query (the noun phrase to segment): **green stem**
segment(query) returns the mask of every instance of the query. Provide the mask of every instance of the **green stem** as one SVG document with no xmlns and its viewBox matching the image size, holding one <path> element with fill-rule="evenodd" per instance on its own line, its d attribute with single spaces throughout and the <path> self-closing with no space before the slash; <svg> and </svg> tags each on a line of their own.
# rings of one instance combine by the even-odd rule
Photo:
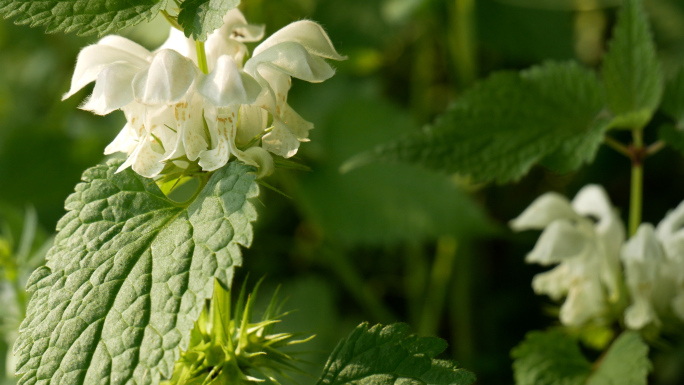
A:
<svg viewBox="0 0 684 385">
<path fill-rule="evenodd" d="M 627 157 L 631 157 L 632 156 L 630 152 L 629 148 L 620 142 L 609 136 L 605 136 L 604 139 L 604 143 L 608 146 L 612 148 L 619 153 Z"/>
<path fill-rule="evenodd" d="M 375 321 L 387 324 L 396 322 L 398 319 L 389 308 L 388 309 L 375 292 L 364 280 L 349 259 L 348 255 L 332 247 L 323 247 L 322 254 L 332 271 L 337 274 L 343 285 L 355 299 Z"/>
<path fill-rule="evenodd" d="M 200 41 L 196 41 L 196 50 L 197 54 L 198 66 L 200 69 L 204 74 L 208 74 L 208 68 L 206 55 L 205 50 L 204 42 Z"/>
<path fill-rule="evenodd" d="M 172 27 L 178 30 L 183 31 L 183 29 L 178 22 L 176 18 L 170 15 L 166 10 L 159 11 L 162 15 Z"/>
<path fill-rule="evenodd" d="M 634 155 L 632 158 L 632 173 L 630 199 L 629 226 L 629 237 L 633 236 L 636 232 L 641 222 L 642 214 L 643 190 L 643 157 L 641 154 L 643 151 L 643 135 L 642 131 L 637 129 L 633 131 L 634 149 Z"/>
<path fill-rule="evenodd" d="M 451 53 L 460 87 L 466 87 L 472 84 L 475 80 L 477 76 L 475 28 L 475 0 L 452 0 L 450 12 L 450 26 L 448 38 Z"/>
<path fill-rule="evenodd" d="M 429 286 L 426 292 L 421 320 L 419 326 L 419 332 L 423 335 L 436 335 L 438 330 L 443 310 L 449 282 L 451 281 L 454 263 L 457 253 L 457 241 L 452 237 L 445 236 L 438 239 L 437 246 L 437 252 L 431 273 Z"/>
</svg>

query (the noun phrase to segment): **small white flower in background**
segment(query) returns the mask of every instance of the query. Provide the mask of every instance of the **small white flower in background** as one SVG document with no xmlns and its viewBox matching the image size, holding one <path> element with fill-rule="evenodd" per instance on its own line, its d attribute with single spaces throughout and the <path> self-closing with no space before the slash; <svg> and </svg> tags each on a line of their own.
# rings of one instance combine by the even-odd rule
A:
<svg viewBox="0 0 684 385">
<path fill-rule="evenodd" d="M 656 311 L 662 311 L 667 304 L 658 300 L 663 298 L 661 295 L 666 284 L 661 279 L 666 263 L 665 255 L 659 241 L 656 236 L 655 230 L 651 224 L 641 224 L 634 236 L 630 238 L 623 248 L 621 257 L 624 264 L 625 278 L 631 299 L 631 304 L 625 311 L 624 317 L 626 326 L 631 329 L 640 329 L 649 324 L 661 325 Z"/>
<path fill-rule="evenodd" d="M 659 223 L 656 229 L 656 234 L 660 242 L 665 253 L 666 260 L 664 268 L 662 269 L 661 280 L 666 283 L 670 283 L 673 288 L 664 295 L 670 295 L 666 297 L 670 302 L 671 309 L 677 317 L 684 321 L 684 201 L 674 210 L 667 214 L 665 218 Z"/>
<path fill-rule="evenodd" d="M 532 230 L 544 230 L 534 248 L 526 257 L 527 263 L 536 263 L 547 266 L 557 264 L 552 270 L 535 276 L 532 285 L 536 293 L 549 295 L 554 300 L 566 299 L 560 310 L 560 319 L 563 324 L 570 326 L 580 326 L 590 320 L 599 318 L 605 314 L 608 304 L 619 299 L 620 250 L 625 238 L 624 226 L 616 211 L 612 206 L 605 191 L 600 186 L 590 185 L 583 188 L 571 202 L 557 193 L 547 193 L 538 198 L 517 218 L 509 223 L 515 231 Z"/>
<path fill-rule="evenodd" d="M 128 122 L 115 140 L 106 148 L 105 153 L 123 152 L 129 155 L 120 170 L 130 167 L 143 176 L 158 177 L 168 165 L 184 168 L 195 162 L 203 171 L 213 171 L 223 166 L 233 158 L 258 167 L 260 178 L 273 171 L 273 159 L 268 152 L 285 157 L 295 156 L 301 142 L 305 142 L 313 125 L 305 120 L 286 103 L 292 77 L 315 83 L 324 81 L 334 75 L 334 70 L 324 59 L 345 60 L 336 51 L 322 26 L 310 21 L 299 21 L 285 27 L 257 46 L 252 57 L 244 62 L 250 53 L 244 43 L 262 40 L 264 29 L 260 26 L 249 25 L 239 10 L 233 9 L 224 16 L 224 24 L 207 38 L 205 49 L 209 74 L 202 73 L 198 67 L 195 42 L 173 27 L 167 41 L 154 53 L 133 42 L 118 36 L 107 36 L 94 45 L 84 48 L 79 54 L 70 89 L 63 97 L 68 98 L 91 82 L 96 81 L 94 91 L 81 108 L 103 115 L 122 109 Z"/>
</svg>

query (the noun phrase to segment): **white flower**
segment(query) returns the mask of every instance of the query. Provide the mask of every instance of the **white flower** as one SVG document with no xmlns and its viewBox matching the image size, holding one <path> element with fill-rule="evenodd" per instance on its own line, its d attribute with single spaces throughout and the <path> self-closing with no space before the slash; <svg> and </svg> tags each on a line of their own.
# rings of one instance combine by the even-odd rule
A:
<svg viewBox="0 0 684 385">
<path fill-rule="evenodd" d="M 225 14 L 223 26 L 209 35 L 204 45 L 209 73 L 203 74 L 198 67 L 195 42 L 173 27 L 167 41 L 154 53 L 120 36 L 109 36 L 82 50 L 78 58 L 70 90 L 63 97 L 68 98 L 89 83 L 95 81 L 95 88 L 82 107 L 97 114 L 106 114 L 119 109 L 125 113 L 127 123 L 115 140 L 107 148 L 104 153 L 125 152 L 129 156 L 120 169 L 131 167 L 140 174 L 149 177 L 157 177 L 171 161 L 179 167 L 188 167 L 190 162 L 196 162 L 205 171 L 217 170 L 233 158 L 260 168 L 259 175 L 272 173 L 273 161 L 266 152 L 259 150 L 248 151 L 247 146 L 261 146 L 272 153 L 287 157 L 293 156 L 313 125 L 302 118 L 286 103 L 292 77 L 312 82 L 322 82 L 335 73 L 325 59 L 342 60 L 322 28 L 314 22 L 304 21 L 293 23 L 277 32 L 257 47 L 252 58 L 245 63 L 249 52 L 244 42 L 254 42 L 262 39 L 264 28 L 248 24 L 239 10 L 234 9 Z"/>
<path fill-rule="evenodd" d="M 583 188 L 571 202 L 557 193 L 548 193 L 538 198 L 517 218 L 511 221 L 511 227 L 517 231 L 532 229 L 544 229 L 534 249 L 527 255 L 526 262 L 544 265 L 558 265 L 551 270 L 534 277 L 532 285 L 536 293 L 549 295 L 553 300 L 560 300 L 563 296 L 567 297 L 561 308 L 560 319 L 564 325 L 579 326 L 590 320 L 599 318 L 604 314 L 609 301 L 616 301 L 619 295 L 619 252 L 624 239 L 624 227 L 616 211 L 611 205 L 606 193 L 600 186 L 591 185 Z"/>
<path fill-rule="evenodd" d="M 292 23 L 278 31 L 255 48 L 253 57 L 246 62 L 245 71 L 254 77 L 262 87 L 262 92 L 255 104 L 266 110 L 274 117 L 274 129 L 263 138 L 263 147 L 273 153 L 287 158 L 296 154 L 300 142 L 307 141 L 309 131 L 313 128 L 313 124 L 305 120 L 291 108 L 287 102 L 287 97 L 291 84 L 292 77 L 314 83 L 323 82 L 334 75 L 334 70 L 324 59 L 343 60 L 347 58 L 338 54 L 327 35 L 320 25 L 307 20 Z"/>
<path fill-rule="evenodd" d="M 666 260 L 660 243 L 651 224 L 641 224 L 636 234 L 624 245 L 621 256 L 624 264 L 626 283 L 629 290 L 632 303 L 625 311 L 625 323 L 629 329 L 640 329 L 649 324 L 660 325 L 660 320 L 656 312 L 656 307 L 662 311 L 662 300 L 659 307 L 654 302 L 660 299 L 656 296 L 664 284 L 661 280 L 663 270 L 666 266 Z"/>
<path fill-rule="evenodd" d="M 657 236 L 660 241 L 665 252 L 667 266 L 663 269 L 663 273 L 661 279 L 665 282 L 671 283 L 674 292 L 671 296 L 671 306 L 674 313 L 682 320 L 684 320 L 684 201 L 674 210 L 666 215 L 666 216 L 658 225 L 656 229 Z"/>
</svg>

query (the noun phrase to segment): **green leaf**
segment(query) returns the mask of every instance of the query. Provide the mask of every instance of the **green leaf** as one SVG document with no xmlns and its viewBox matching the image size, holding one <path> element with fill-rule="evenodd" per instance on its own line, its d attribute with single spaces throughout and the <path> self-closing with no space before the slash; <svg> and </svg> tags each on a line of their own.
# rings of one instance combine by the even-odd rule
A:
<svg viewBox="0 0 684 385">
<path fill-rule="evenodd" d="M 682 67 L 672 79 L 667 83 L 663 97 L 661 108 L 663 112 L 664 112 L 675 121 L 676 126 L 679 128 L 684 128 L 684 67 Z"/>
<path fill-rule="evenodd" d="M 404 110 L 377 98 L 354 95 L 358 92 L 353 83 L 352 90 L 330 100 L 343 100 L 327 111 L 315 111 L 317 97 L 311 97 L 311 108 L 304 113 L 322 113 L 318 119 L 313 119 L 324 129 L 311 131 L 311 140 L 318 146 L 302 148 L 305 157 L 317 163 L 316 172 L 300 174 L 298 189 L 293 192 L 295 201 L 309 221 L 326 236 L 349 247 L 398 245 L 403 242 L 419 242 L 432 241 L 444 235 L 454 236 L 460 239 L 484 236 L 494 232 L 494 227 L 479 204 L 455 181 L 441 174 L 410 165 L 391 165 L 381 164 L 365 167 L 346 174 L 339 174 L 339 166 L 350 157 L 372 146 L 413 130 L 410 117 Z M 331 195 L 335 197 L 336 204 L 330 204 Z M 350 83 L 347 79 L 332 81 Z"/>
<path fill-rule="evenodd" d="M 17 17 L 16 24 L 29 24 L 33 27 L 40 26 L 45 26 L 48 33 L 62 31 L 67 32 L 75 32 L 80 35 L 96 35 L 100 36 L 118 31 L 146 20 L 150 20 L 166 7 L 166 0 L 107 1 L 103 0 L 49 0 L 45 1 L 29 0 L 0 0 L 0 14 L 6 18 Z"/>
<path fill-rule="evenodd" d="M 235 8 L 240 4 L 240 0 L 186 0 L 180 4 L 180 11 L 178 15 L 178 22 L 183 28 L 185 35 L 199 41 L 205 41 L 208 35 L 223 24 L 223 16 L 229 11 Z"/>
<path fill-rule="evenodd" d="M 372 151 L 353 158 L 343 166 L 343 171 L 374 161 L 399 161 L 420 164 L 428 168 L 471 175 L 476 181 L 495 181 L 502 183 L 516 180 L 525 175 L 533 165 L 543 161 L 559 172 L 568 172 L 593 159 L 606 127 L 606 119 L 598 117 L 604 106 L 602 87 L 594 73 L 574 63 L 549 63 L 518 73 L 497 73 L 461 97 L 433 126 L 377 147 Z"/>
<path fill-rule="evenodd" d="M 527 334 L 525 341 L 512 350 L 511 355 L 514 360 L 513 367 L 516 385 L 577 385 L 584 384 L 591 373 L 591 365 L 582 354 L 575 339 L 559 331 L 539 332 L 535 331 Z"/>
<path fill-rule="evenodd" d="M 197 198 L 186 206 L 167 200 L 153 180 L 141 177 L 129 169 L 116 174 L 121 161 L 112 161 L 105 165 L 91 168 L 84 173 L 83 180 L 66 202 L 67 214 L 60 220 L 54 246 L 49 252 L 47 266 L 36 270 L 29 281 L 28 290 L 33 292 L 27 315 L 14 348 L 21 384 L 70 384 L 118 383 L 157 384 L 161 377 L 170 378 L 180 348 L 187 348 L 191 330 L 207 298 L 211 297 L 215 278 L 225 287 L 230 287 L 235 266 L 241 265 L 240 245 L 248 247 L 253 239 L 251 223 L 256 217 L 255 209 L 248 199 L 258 194 L 253 168 L 234 162 L 215 172 Z"/>
<path fill-rule="evenodd" d="M 464 385 L 474 383 L 475 375 L 459 367 L 453 362 L 433 358 L 446 349 L 447 344 L 444 340 L 433 337 L 419 337 L 407 334 L 408 326 L 404 324 L 395 324 L 387 326 L 377 325 L 370 328 L 366 322 L 356 328 L 347 339 L 343 340 L 336 348 L 330 357 L 317 384 L 335 385 L 348 384 L 381 385 L 401 384 L 422 385 Z"/>
<path fill-rule="evenodd" d="M 649 347 L 643 341 L 637 332 L 630 331 L 622 334 L 612 345 L 607 352 L 604 358 L 600 361 L 600 365 L 596 370 L 587 383 L 587 385 L 647 385 L 647 378 L 652 366 L 648 358 Z"/>
<path fill-rule="evenodd" d="M 658 59 L 649 24 L 643 8 L 641 0 L 625 0 L 623 6 L 618 15 L 618 20 L 613 32 L 613 36 L 603 63 L 602 74 L 605 84 L 608 102 L 611 112 L 616 116 L 611 126 L 631 129 L 644 127 L 650 120 L 661 99 L 663 90 L 663 77 L 661 65 Z"/>
<path fill-rule="evenodd" d="M 559 330 L 554 330 L 545 332 L 530 332 L 522 343 L 512 350 L 511 355 L 514 360 L 513 366 L 516 385 L 646 385 L 647 375 L 651 369 L 651 365 L 648 359 L 648 347 L 636 332 L 625 332 L 616 339 L 602 358 L 594 364 L 590 363 L 582 354 L 576 340 Z"/>
</svg>

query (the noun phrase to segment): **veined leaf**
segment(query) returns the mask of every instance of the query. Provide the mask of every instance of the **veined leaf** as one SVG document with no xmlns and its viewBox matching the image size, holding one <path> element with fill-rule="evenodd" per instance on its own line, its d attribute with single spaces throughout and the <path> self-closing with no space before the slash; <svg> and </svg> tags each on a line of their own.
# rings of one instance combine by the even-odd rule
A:
<svg viewBox="0 0 684 385">
<path fill-rule="evenodd" d="M 75 32 L 81 35 L 96 35 L 100 36 L 118 31 L 125 28 L 153 18 L 166 6 L 166 0 L 107 1 L 103 0 L 49 0 L 45 1 L 29 0 L 0 0 L 0 14 L 6 18 L 17 17 L 16 24 L 29 24 L 33 27 L 40 26 L 45 26 L 48 33 L 61 31 L 68 32 Z"/>
<path fill-rule="evenodd" d="M 584 385 L 591 372 L 591 363 L 582 355 L 576 340 L 559 331 L 550 331 L 548 332 L 530 332 L 526 337 L 525 341 L 512 350 L 511 355 L 514 360 L 513 367 L 516 385 Z"/>
<path fill-rule="evenodd" d="M 516 385 L 611 385 L 615 384 L 628 385 L 647 385 L 647 374 L 651 369 L 651 364 L 648 358 L 648 347 L 641 339 L 637 332 L 625 332 L 614 341 L 600 361 L 593 365 L 583 356 L 575 339 L 559 331 L 549 331 L 547 332 L 532 332 L 527 335 L 525 341 L 512 350 L 511 354 L 515 361 L 513 365 Z"/>
<path fill-rule="evenodd" d="M 205 41 L 208 35 L 223 24 L 223 16 L 229 11 L 235 8 L 240 4 L 240 0 L 186 0 L 181 3 L 178 18 L 178 22 L 183 28 L 185 35 L 199 41 Z"/>
<path fill-rule="evenodd" d="M 464 95 L 432 126 L 376 148 L 372 151 L 353 158 L 343 166 L 343 170 L 374 161 L 399 161 L 420 164 L 428 168 L 471 175 L 477 181 L 496 181 L 500 183 L 516 180 L 525 175 L 532 166 L 543 160 L 557 171 L 564 172 L 574 170 L 582 164 L 593 160 L 608 120 L 598 117 L 604 106 L 602 86 L 593 72 L 574 63 L 548 63 L 520 73 L 500 73 L 494 75 Z"/>
<path fill-rule="evenodd" d="M 167 200 L 153 180 L 141 177 L 129 169 L 118 173 L 119 160 L 87 170 L 76 190 L 66 201 L 67 214 L 58 223 L 58 234 L 47 258 L 47 266 L 36 270 L 29 281 L 28 290 L 33 292 L 27 315 L 14 348 L 21 384 L 68 385 L 104 383 L 115 384 L 157 384 L 161 377 L 170 378 L 180 348 L 187 348 L 191 330 L 207 298 L 211 297 L 215 277 L 226 287 L 230 287 L 234 268 L 241 264 L 240 245 L 248 247 L 253 239 L 251 223 L 257 216 L 248 198 L 258 195 L 253 168 L 234 162 L 215 172 L 197 198 L 186 206 Z"/>
<path fill-rule="evenodd" d="M 663 91 L 663 77 L 661 65 L 658 59 L 649 24 L 643 8 L 641 0 L 624 0 L 623 6 L 618 15 L 618 20 L 613 33 L 613 38 L 609 44 L 609 48 L 603 63 L 602 74 L 605 84 L 608 104 L 615 117 L 610 126 L 630 129 L 641 128 L 649 122 L 661 99 Z"/>
<path fill-rule="evenodd" d="M 347 339 L 342 341 L 336 348 L 326 364 L 322 375 L 317 385 L 335 385 L 348 384 L 381 385 L 403 384 L 420 385 L 466 385 L 475 382 L 475 375 L 459 367 L 453 362 L 433 358 L 446 349 L 447 344 L 444 340 L 433 337 L 419 337 L 407 334 L 408 326 L 404 324 L 395 324 L 387 326 L 377 325 L 370 328 L 366 322 L 356 328 Z"/>
<path fill-rule="evenodd" d="M 616 384 L 625 385 L 648 385 L 647 377 L 652 368 L 652 366 L 648 358 L 649 347 L 643 341 L 638 333 L 633 331 L 623 333 L 611 346 L 598 367 L 587 383 L 587 385 L 612 385 Z"/>
</svg>

